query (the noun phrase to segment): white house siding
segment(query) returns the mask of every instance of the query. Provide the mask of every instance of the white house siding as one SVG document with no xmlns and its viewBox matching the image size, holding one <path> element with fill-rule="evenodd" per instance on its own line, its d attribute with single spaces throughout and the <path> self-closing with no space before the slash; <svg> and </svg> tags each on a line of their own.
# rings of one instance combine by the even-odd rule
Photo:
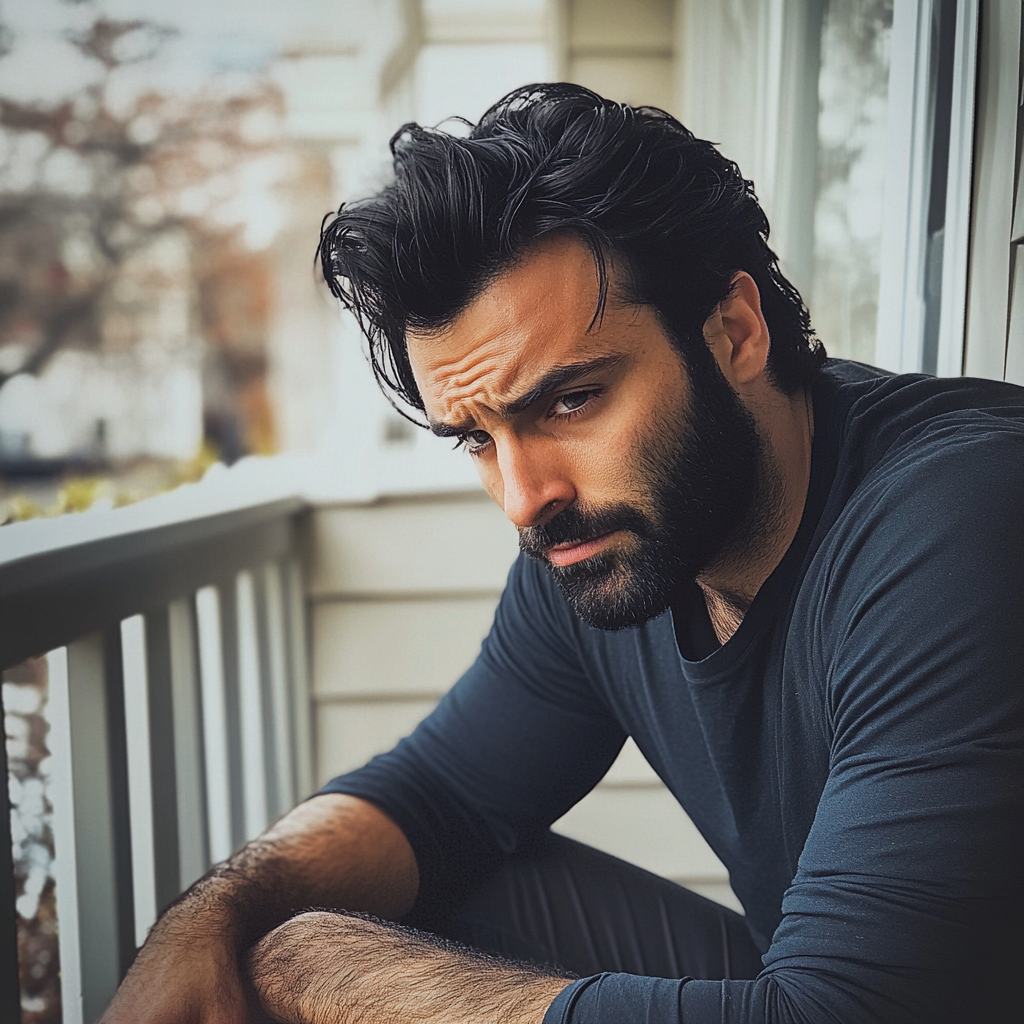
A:
<svg viewBox="0 0 1024 1024">
<path fill-rule="evenodd" d="M 675 3 L 671 0 L 639 0 L 627 4 L 614 0 L 563 0 L 561 25 L 564 40 L 563 61 L 565 77 L 613 99 L 639 105 L 652 105 L 677 113 L 678 104 L 675 77 Z"/>
</svg>

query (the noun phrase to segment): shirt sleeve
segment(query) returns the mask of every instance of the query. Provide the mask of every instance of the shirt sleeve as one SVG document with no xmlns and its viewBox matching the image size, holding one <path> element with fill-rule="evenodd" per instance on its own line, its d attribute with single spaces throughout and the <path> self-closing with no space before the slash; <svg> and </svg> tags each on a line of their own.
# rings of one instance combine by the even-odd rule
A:
<svg viewBox="0 0 1024 1024">
<path fill-rule="evenodd" d="M 416 854 L 421 880 L 421 902 L 439 897 L 454 880 L 467 881 L 500 854 L 521 848 L 579 801 L 604 775 L 624 742 L 625 733 L 590 684 L 577 637 L 580 624 L 540 564 L 521 557 L 513 566 L 490 632 L 474 664 L 409 737 L 362 768 L 332 780 L 321 791 L 357 795 L 378 805 L 401 827 Z"/>
<path fill-rule="evenodd" d="M 937 438 L 927 457 L 892 464 L 860 490 L 843 515 L 849 526 L 818 552 L 824 571 L 815 631 L 821 670 L 826 680 L 832 736 L 830 771 L 761 974 L 753 981 L 669 981 L 611 974 L 580 980 L 561 993 L 543 1024 L 815 1024 L 869 1021 L 896 1024 L 1016 1020 L 1019 1014 L 1024 912 L 1021 865 L 1024 770 L 1024 439 L 1016 432 L 976 437 L 953 434 Z"/>
</svg>

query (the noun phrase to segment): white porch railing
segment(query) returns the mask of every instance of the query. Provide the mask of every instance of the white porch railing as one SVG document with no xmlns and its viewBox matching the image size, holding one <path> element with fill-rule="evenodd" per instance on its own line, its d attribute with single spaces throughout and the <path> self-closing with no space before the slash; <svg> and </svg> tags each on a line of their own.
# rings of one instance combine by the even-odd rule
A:
<svg viewBox="0 0 1024 1024">
<path fill-rule="evenodd" d="M 303 593 L 299 552 L 304 500 L 271 480 L 266 465 L 257 473 L 237 470 L 133 507 L 12 525 L 0 530 L 0 668 L 7 669 L 29 657 L 46 653 L 54 854 L 64 1024 L 80 1024 L 98 1019 L 160 910 L 201 874 L 311 790 L 311 753 Z M 10 816 L 5 787 L 0 852 L 0 1020 L 21 1020 Z"/>
</svg>

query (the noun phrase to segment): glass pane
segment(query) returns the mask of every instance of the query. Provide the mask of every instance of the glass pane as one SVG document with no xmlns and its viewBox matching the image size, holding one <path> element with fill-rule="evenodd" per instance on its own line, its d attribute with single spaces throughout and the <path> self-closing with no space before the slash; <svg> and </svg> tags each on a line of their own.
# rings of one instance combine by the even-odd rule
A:
<svg viewBox="0 0 1024 1024">
<path fill-rule="evenodd" d="M 886 121 L 893 0 L 831 0 L 827 6 L 823 28 L 819 82 L 818 177 L 814 231 L 814 280 L 809 304 L 816 330 L 831 356 L 874 362 L 886 149 Z"/>
<path fill-rule="evenodd" d="M 58 929 L 54 869 L 54 845 L 50 791 L 50 755 L 47 739 L 50 726 L 47 717 L 48 685 L 47 658 L 33 658 L 3 672 L 3 703 L 11 805 L 11 820 L 15 877 L 22 1024 L 59 1024 L 61 1017 Z"/>
</svg>

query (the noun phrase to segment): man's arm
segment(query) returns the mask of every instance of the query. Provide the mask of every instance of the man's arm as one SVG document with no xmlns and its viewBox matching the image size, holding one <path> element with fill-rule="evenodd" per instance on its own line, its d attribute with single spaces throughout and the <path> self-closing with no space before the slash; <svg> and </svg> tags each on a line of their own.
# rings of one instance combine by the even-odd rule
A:
<svg viewBox="0 0 1024 1024">
<path fill-rule="evenodd" d="M 493 958 L 413 930 L 363 918 L 325 912 L 310 912 L 291 919 L 260 940 L 248 955 L 248 973 L 263 1011 L 274 1020 L 291 1024 L 405 1024 L 540 1024 L 550 1003 L 572 980 L 531 966 Z"/>
<path fill-rule="evenodd" d="M 224 863 L 215 867 L 169 909 L 155 926 L 105 1016 L 103 1024 L 197 1024 L 206 1021 L 222 1024 L 242 1024 L 250 1015 L 240 967 L 241 952 L 287 918 L 310 907 L 337 907 L 395 918 L 409 911 L 418 891 L 418 873 L 414 854 L 402 831 L 382 812 L 367 801 L 341 794 L 325 794 L 301 804 Z"/>
</svg>

